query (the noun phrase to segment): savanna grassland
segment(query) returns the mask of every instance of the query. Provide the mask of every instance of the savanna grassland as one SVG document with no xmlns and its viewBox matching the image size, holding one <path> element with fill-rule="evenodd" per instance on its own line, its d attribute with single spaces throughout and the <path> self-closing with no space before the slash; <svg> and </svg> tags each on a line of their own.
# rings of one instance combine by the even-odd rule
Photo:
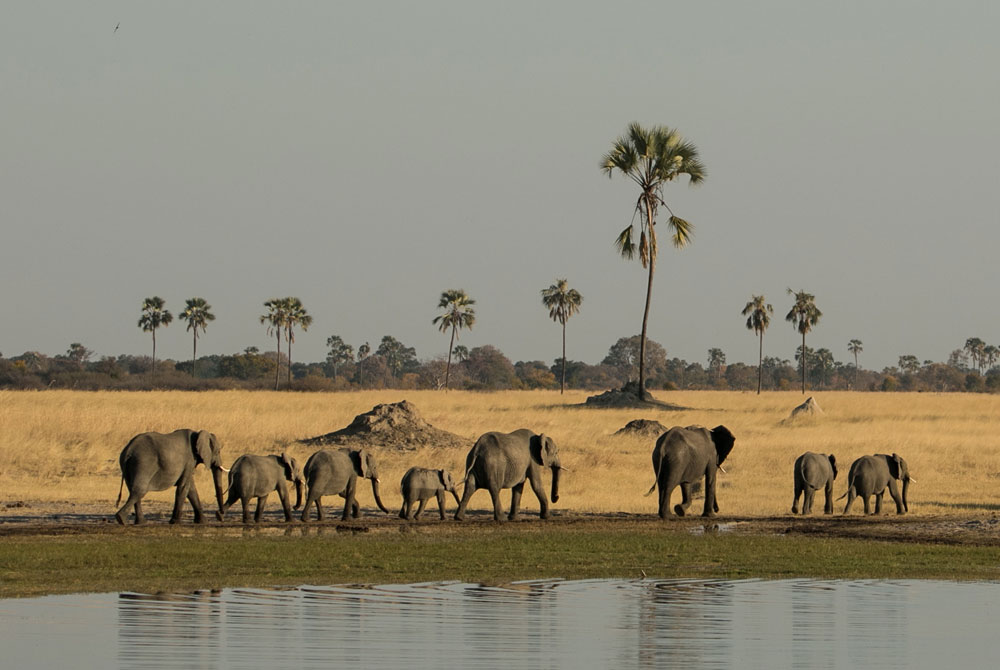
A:
<svg viewBox="0 0 1000 670">
<path fill-rule="evenodd" d="M 790 422 L 784 420 L 803 397 L 799 393 L 659 392 L 658 399 L 692 409 L 681 411 L 585 408 L 583 392 L 512 392 L 484 393 L 387 390 L 349 393 L 0 391 L 0 596 L 74 590 L 147 589 L 356 581 L 495 580 L 544 577 L 649 576 L 856 576 L 1000 578 L 1000 541 L 994 513 L 1000 508 L 1000 435 L 994 428 L 1000 397 L 979 394 L 816 393 L 823 415 Z M 151 493 L 144 503 L 150 523 L 138 529 L 109 523 L 119 488 L 118 452 L 135 433 L 183 428 L 211 429 L 222 440 L 227 467 L 239 454 L 288 451 L 303 462 L 314 449 L 296 441 L 337 430 L 378 403 L 410 400 L 431 425 L 468 438 L 469 447 L 483 431 L 528 428 L 555 438 L 566 468 L 552 520 L 538 520 L 535 495 L 526 489 L 520 522 L 495 526 L 488 493 L 478 491 L 468 509 L 482 511 L 463 524 L 438 521 L 434 501 L 416 526 L 377 512 L 369 485 L 359 485 L 362 519 L 340 524 L 341 498 L 324 498 L 331 515 L 325 525 L 278 524 L 279 501 L 272 494 L 266 527 L 247 533 L 232 512 L 223 527 L 213 519 L 202 527 L 193 526 L 188 506 L 181 526 L 167 526 L 173 491 Z M 696 518 L 664 523 L 655 518 L 656 497 L 643 497 L 653 480 L 650 456 L 654 440 L 611 435 L 636 418 L 656 419 L 665 425 L 727 425 L 738 438 L 719 480 L 720 532 Z M 836 503 L 836 516 L 791 517 L 793 459 L 805 450 L 835 454 L 841 469 L 835 495 L 846 491 L 846 472 L 852 460 L 864 454 L 897 452 L 908 461 L 912 477 L 909 514 L 898 518 L 887 494 L 882 518 L 863 518 L 857 501 L 849 519 L 841 517 L 844 501 Z M 467 448 L 401 450 L 387 444 L 377 450 L 385 505 L 398 511 L 400 476 L 411 466 L 447 467 L 460 479 Z M 210 476 L 200 468 L 197 483 L 207 511 L 215 512 Z M 961 532 L 961 542 L 948 532 L 908 533 L 928 524 Z M 201 562 L 194 572 L 183 561 Z"/>
</svg>

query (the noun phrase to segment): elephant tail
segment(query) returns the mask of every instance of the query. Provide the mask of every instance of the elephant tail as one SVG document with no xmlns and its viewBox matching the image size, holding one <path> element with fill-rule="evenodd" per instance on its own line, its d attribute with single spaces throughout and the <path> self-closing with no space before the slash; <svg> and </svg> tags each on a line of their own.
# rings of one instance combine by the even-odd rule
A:
<svg viewBox="0 0 1000 670">
<path fill-rule="evenodd" d="M 659 474 L 660 466 L 662 462 L 662 457 L 656 464 L 654 468 L 654 482 L 650 489 L 644 494 L 644 497 L 648 497 L 656 490 L 659 479 Z"/>
<path fill-rule="evenodd" d="M 657 485 L 657 481 L 654 481 L 654 483 L 651 487 L 644 495 L 644 497 L 647 497 L 651 495 L 655 490 Z"/>
<path fill-rule="evenodd" d="M 120 505 L 123 493 L 124 479 L 124 474 L 121 479 L 120 488 L 118 496 L 116 503 L 115 502 L 116 507 Z"/>
<path fill-rule="evenodd" d="M 848 486 L 847 490 L 843 495 L 836 499 L 838 501 L 843 499 L 848 496 L 851 492 L 855 490 L 855 485 L 853 479 L 848 482 Z"/>
</svg>

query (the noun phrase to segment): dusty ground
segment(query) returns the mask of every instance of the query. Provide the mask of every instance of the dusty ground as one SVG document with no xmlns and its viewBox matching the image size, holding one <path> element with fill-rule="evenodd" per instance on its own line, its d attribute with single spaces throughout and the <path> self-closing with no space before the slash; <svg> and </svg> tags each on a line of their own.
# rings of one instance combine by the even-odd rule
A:
<svg viewBox="0 0 1000 670">
<path fill-rule="evenodd" d="M 835 515 L 749 517 L 726 516 L 706 520 L 697 516 L 663 522 L 649 514 L 615 513 L 582 513 L 571 510 L 553 510 L 551 519 L 542 521 L 531 509 L 521 515 L 516 523 L 537 525 L 539 529 L 555 527 L 603 530 L 610 528 L 632 529 L 660 525 L 665 528 L 685 528 L 694 534 L 719 533 L 762 535 L 802 534 L 816 537 L 847 538 L 894 542 L 976 546 L 1000 546 L 1000 519 L 995 512 L 941 516 L 884 514 L 879 516 Z M 106 504 L 53 501 L 18 500 L 0 502 L 0 537 L 118 533 L 126 531 L 114 522 L 112 509 Z M 372 509 L 363 509 L 359 520 L 340 521 L 340 503 L 325 507 L 327 515 L 324 522 L 300 523 L 284 524 L 276 499 L 271 504 L 258 528 L 265 532 L 334 528 L 338 531 L 361 532 L 403 532 L 414 525 Z M 455 507 L 448 508 L 445 522 L 439 520 L 436 504 L 432 501 L 415 527 L 424 530 L 439 529 L 450 533 L 459 532 L 461 528 L 493 523 L 491 512 L 469 510 L 466 522 L 458 523 L 451 520 Z M 167 526 L 171 505 L 149 500 L 144 505 L 149 528 Z M 240 520 L 239 505 L 231 509 L 222 525 L 214 519 L 214 508 L 208 506 L 206 528 L 224 528 L 238 533 L 246 530 Z M 190 510 L 186 507 L 181 527 L 194 528 Z"/>
</svg>

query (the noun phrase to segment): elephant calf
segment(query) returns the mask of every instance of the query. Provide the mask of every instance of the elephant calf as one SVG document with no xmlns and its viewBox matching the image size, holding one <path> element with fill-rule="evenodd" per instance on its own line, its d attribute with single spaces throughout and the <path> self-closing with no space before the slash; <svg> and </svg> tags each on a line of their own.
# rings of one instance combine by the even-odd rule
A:
<svg viewBox="0 0 1000 670">
<path fill-rule="evenodd" d="M 460 502 L 454 482 L 450 473 L 446 470 L 438 470 L 413 467 L 404 474 L 401 480 L 401 489 L 403 501 L 399 514 L 400 518 L 411 520 L 419 518 L 428 500 L 433 497 L 437 498 L 441 520 L 445 520 L 445 493 L 449 492 L 454 496 L 456 503 Z M 414 512 L 414 503 L 419 504 Z"/>
<path fill-rule="evenodd" d="M 283 509 L 286 522 L 292 521 L 292 517 L 287 486 L 287 482 L 293 482 L 296 488 L 297 498 L 294 508 L 298 509 L 302 503 L 304 479 L 303 474 L 296 460 L 283 453 L 279 455 L 243 455 L 234 462 L 229 472 L 229 487 L 227 500 L 217 513 L 218 520 L 223 521 L 226 511 L 239 499 L 241 503 L 243 512 L 242 519 L 244 524 L 249 523 L 249 505 L 252 498 L 258 499 L 253 522 L 259 523 L 267 498 L 272 491 L 277 491 Z"/>
<path fill-rule="evenodd" d="M 911 481 L 915 481 L 909 474 L 908 466 L 904 459 L 894 452 L 892 455 L 878 454 L 860 457 L 852 463 L 848 477 L 848 490 L 840 499 L 846 496 L 848 500 L 843 514 L 848 514 L 855 497 L 862 497 L 865 515 L 871 513 L 869 499 L 871 495 L 875 495 L 875 514 L 881 514 L 882 498 L 887 487 L 897 507 L 897 514 L 904 514 L 908 509 L 908 488 Z M 896 480 L 901 480 L 903 485 L 901 497 Z"/>
<path fill-rule="evenodd" d="M 792 508 L 793 515 L 799 513 L 798 504 L 799 496 L 803 496 L 802 515 L 811 514 L 814 497 L 817 490 L 824 489 L 825 495 L 824 514 L 833 514 L 833 485 L 838 472 L 835 456 L 810 452 L 806 452 L 797 458 L 794 465 L 794 489 L 795 493 Z"/>
</svg>

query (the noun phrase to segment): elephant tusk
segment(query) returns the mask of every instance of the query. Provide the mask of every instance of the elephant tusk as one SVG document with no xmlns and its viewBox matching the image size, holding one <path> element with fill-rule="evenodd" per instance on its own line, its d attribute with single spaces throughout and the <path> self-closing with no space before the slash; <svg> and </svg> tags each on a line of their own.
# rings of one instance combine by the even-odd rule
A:
<svg viewBox="0 0 1000 670">
<path fill-rule="evenodd" d="M 723 474 L 727 474 L 727 471 L 720 465 L 719 464 L 718 468 Z"/>
<path fill-rule="evenodd" d="M 226 468 L 220 465 L 219 467 L 223 472 L 228 473 L 230 472 L 230 469 L 226 469 Z"/>
<path fill-rule="evenodd" d="M 916 482 L 915 478 L 911 477 L 909 477 L 909 480 L 911 483 L 915 483 Z"/>
<path fill-rule="evenodd" d="M 570 469 L 563 466 L 559 466 L 559 469 L 566 472 L 573 472 Z"/>
</svg>

